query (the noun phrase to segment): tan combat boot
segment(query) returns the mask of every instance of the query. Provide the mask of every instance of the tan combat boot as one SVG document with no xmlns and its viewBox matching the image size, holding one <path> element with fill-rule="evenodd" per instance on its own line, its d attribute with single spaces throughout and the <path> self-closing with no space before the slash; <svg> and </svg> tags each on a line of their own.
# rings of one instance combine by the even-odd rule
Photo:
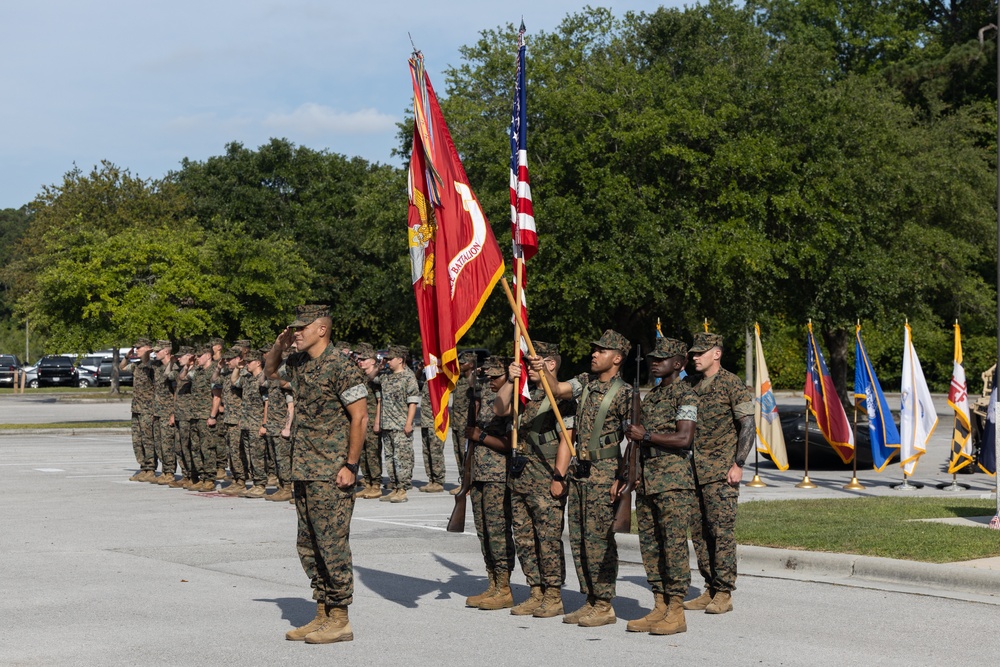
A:
<svg viewBox="0 0 1000 667">
<path fill-rule="evenodd" d="M 482 610 L 497 610 L 513 607 L 513 598 L 510 586 L 510 571 L 500 570 L 495 573 L 496 589 L 492 595 L 481 600 L 477 607 Z"/>
<path fill-rule="evenodd" d="M 185 484 L 190 482 L 189 478 L 183 477 L 179 479 L 173 479 L 167 482 L 167 486 L 171 488 L 186 488 Z"/>
<path fill-rule="evenodd" d="M 531 614 L 536 618 L 548 618 L 563 615 L 565 611 L 561 595 L 561 590 L 555 586 L 551 586 L 545 589 L 541 605 Z"/>
<path fill-rule="evenodd" d="M 215 476 L 215 481 L 224 481 L 226 477 L 226 473 L 225 468 L 217 468 Z"/>
<path fill-rule="evenodd" d="M 278 478 L 272 474 L 267 476 L 266 486 L 271 487 L 278 487 Z"/>
<path fill-rule="evenodd" d="M 387 495 L 381 496 L 379 500 L 382 502 L 392 502 L 392 500 L 397 494 L 401 490 L 397 489 L 392 489 Z"/>
<path fill-rule="evenodd" d="M 249 498 L 263 498 L 266 494 L 266 489 L 264 484 L 254 484 L 253 486 L 241 494 L 238 494 L 242 497 Z"/>
<path fill-rule="evenodd" d="M 364 497 L 366 499 L 377 499 L 382 497 L 382 490 L 380 482 L 372 482 L 369 487 L 368 491 Z"/>
<path fill-rule="evenodd" d="M 705 607 L 705 612 L 709 614 L 722 614 L 733 610 L 730 592 L 718 591 L 713 597 L 711 602 Z"/>
<path fill-rule="evenodd" d="M 711 589 L 706 588 L 698 597 L 687 601 L 683 603 L 683 607 L 687 610 L 705 610 L 712 600 L 714 593 Z"/>
<path fill-rule="evenodd" d="M 209 478 L 205 478 L 195 490 L 202 492 L 214 492 L 216 487 L 214 479 Z"/>
<path fill-rule="evenodd" d="M 482 600 L 493 595 L 496 591 L 496 582 L 495 573 L 491 570 L 487 570 L 488 583 L 488 588 L 482 593 L 467 597 L 465 603 L 467 607 L 477 607 Z"/>
<path fill-rule="evenodd" d="M 388 502 L 397 503 L 403 503 L 408 502 L 407 493 L 406 489 L 396 489 L 396 495 Z"/>
<path fill-rule="evenodd" d="M 366 498 L 370 490 L 370 485 L 367 481 L 363 481 L 361 489 L 356 491 L 354 495 L 355 499 L 361 499 Z"/>
<path fill-rule="evenodd" d="M 649 632 L 653 635 L 666 635 L 686 632 L 687 627 L 684 613 L 683 596 L 672 596 L 669 601 L 667 612 L 663 618 L 652 624 Z"/>
<path fill-rule="evenodd" d="M 245 481 L 240 479 L 234 479 L 226 488 L 221 491 L 221 493 L 231 496 L 235 496 L 243 493 L 246 489 Z"/>
<path fill-rule="evenodd" d="M 286 640 L 293 641 L 303 641 L 308 634 L 324 625 L 328 619 L 324 603 L 322 602 L 317 602 L 317 607 L 316 616 L 308 624 L 293 629 L 287 632 L 285 636 Z"/>
<path fill-rule="evenodd" d="M 650 613 L 641 618 L 629 621 L 626 628 L 627 632 L 649 632 L 653 624 L 661 620 L 666 616 L 668 609 L 663 593 L 654 592 L 654 606 Z"/>
<path fill-rule="evenodd" d="M 146 482 L 155 482 L 155 472 L 150 470 L 146 470 L 141 473 L 139 481 Z"/>
<path fill-rule="evenodd" d="M 566 614 L 563 618 L 563 623 L 572 624 L 577 624 L 582 617 L 590 613 L 594 607 L 594 599 L 588 596 L 587 601 L 579 608 L 573 612 Z"/>
<path fill-rule="evenodd" d="M 353 631 L 349 621 L 346 606 L 333 606 L 328 609 L 328 619 L 322 626 L 305 636 L 305 642 L 309 644 L 326 644 L 353 640 Z"/>
<path fill-rule="evenodd" d="M 278 502 L 292 499 L 293 495 L 291 485 L 286 483 L 280 486 L 276 492 L 269 495 L 265 496 L 265 500 Z"/>
<path fill-rule="evenodd" d="M 594 604 L 593 608 L 590 613 L 580 618 L 578 625 L 582 627 L 597 627 L 616 623 L 617 619 L 613 608 L 610 601 L 604 600 L 597 600 Z"/>
<path fill-rule="evenodd" d="M 526 600 L 512 608 L 510 612 L 513 615 L 532 615 L 539 607 L 542 603 L 543 597 L 543 590 L 541 585 L 534 585 L 530 587 L 530 595 Z"/>
<path fill-rule="evenodd" d="M 459 486 L 449 491 L 450 495 L 458 495 L 459 491 L 461 490 L 461 486 Z"/>
<path fill-rule="evenodd" d="M 163 472 L 156 478 L 155 483 L 161 485 L 166 485 L 174 480 L 174 475 Z"/>
<path fill-rule="evenodd" d="M 139 470 L 141 471 L 138 471 L 130 477 L 128 478 L 130 482 L 131 481 L 135 482 L 142 481 L 141 476 L 142 476 L 144 471 Z"/>
</svg>

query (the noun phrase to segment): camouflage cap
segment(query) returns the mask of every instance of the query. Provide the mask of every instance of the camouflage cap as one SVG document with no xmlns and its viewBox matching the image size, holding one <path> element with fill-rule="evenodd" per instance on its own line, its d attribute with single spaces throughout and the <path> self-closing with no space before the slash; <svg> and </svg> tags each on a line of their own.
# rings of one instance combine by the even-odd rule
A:
<svg viewBox="0 0 1000 667">
<path fill-rule="evenodd" d="M 611 329 L 607 329 L 598 341 L 591 342 L 596 347 L 606 349 L 617 350 L 621 352 L 623 356 L 627 356 L 631 348 L 630 342 L 621 334 Z"/>
<path fill-rule="evenodd" d="M 228 360 L 241 357 L 243 354 L 243 349 L 234 346 L 230 348 L 222 353 L 222 360 Z"/>
<path fill-rule="evenodd" d="M 134 346 L 135 348 L 148 347 L 152 347 L 153 345 L 151 340 L 142 336 L 141 338 L 137 338 Z"/>
<path fill-rule="evenodd" d="M 666 337 L 656 339 L 656 344 L 654 349 L 645 356 L 662 359 L 666 359 L 678 356 L 686 356 L 688 349 L 686 344 L 682 341 Z"/>
<path fill-rule="evenodd" d="M 558 355 L 559 351 L 558 345 L 552 343 L 548 343 L 540 341 L 533 341 L 534 348 L 537 355 L 543 358 Z"/>
<path fill-rule="evenodd" d="M 247 350 L 251 349 L 251 341 L 246 339 L 240 339 L 235 342 L 233 346 L 235 348 L 239 348 L 243 350 Z"/>
<path fill-rule="evenodd" d="M 177 352 L 177 356 L 193 355 L 195 351 L 193 347 L 188 345 L 184 345 L 179 347 Z"/>
<path fill-rule="evenodd" d="M 334 342 L 335 349 L 340 350 L 345 350 L 343 349 L 351 350 L 352 346 L 349 342 L 341 340 Z"/>
<path fill-rule="evenodd" d="M 408 355 L 408 350 L 405 346 L 399 345 L 393 345 L 388 347 L 387 354 L 387 359 L 397 358 L 401 358 L 405 360 Z"/>
<path fill-rule="evenodd" d="M 198 348 L 195 354 L 199 357 L 206 354 L 212 355 L 213 351 L 211 345 L 206 345 Z"/>
<path fill-rule="evenodd" d="M 296 308 L 296 319 L 288 326 L 295 327 L 303 327 L 308 325 L 319 318 L 330 316 L 330 307 L 326 305 L 311 304 L 313 305 L 303 305 Z"/>
<path fill-rule="evenodd" d="M 491 378 L 500 377 L 506 375 L 507 369 L 504 358 L 497 356 L 490 356 L 485 360 L 479 369 L 480 374 Z"/>
<path fill-rule="evenodd" d="M 364 342 L 360 342 L 352 349 L 358 359 L 372 359 L 376 358 L 376 351 L 370 343 Z"/>
<path fill-rule="evenodd" d="M 243 356 L 244 360 L 249 363 L 255 361 L 259 362 L 262 361 L 262 356 L 260 350 L 251 349 L 246 351 Z"/>
<path fill-rule="evenodd" d="M 460 364 L 477 364 L 477 356 L 475 352 L 467 351 L 460 354 L 458 358 Z"/>
<path fill-rule="evenodd" d="M 167 348 L 172 348 L 172 343 L 168 340 L 158 340 L 154 346 L 153 345 L 153 350 L 156 351 Z"/>
<path fill-rule="evenodd" d="M 223 338 L 214 337 L 209 342 L 209 346 L 213 347 L 217 345 L 223 348 L 225 344 Z"/>
<path fill-rule="evenodd" d="M 723 339 L 721 335 L 717 334 L 700 332 L 695 334 L 693 344 L 688 352 L 698 354 L 708 351 L 714 347 L 723 347 Z"/>
</svg>

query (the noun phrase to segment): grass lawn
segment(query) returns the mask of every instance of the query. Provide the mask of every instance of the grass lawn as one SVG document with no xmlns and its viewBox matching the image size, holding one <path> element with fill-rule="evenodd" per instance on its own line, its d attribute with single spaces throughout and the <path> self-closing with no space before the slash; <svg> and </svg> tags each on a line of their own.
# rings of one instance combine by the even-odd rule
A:
<svg viewBox="0 0 1000 667">
<path fill-rule="evenodd" d="M 992 500 L 945 498 L 896 498 L 875 497 L 867 498 L 745 502 L 739 505 L 735 535 L 739 544 L 874 556 L 939 563 L 1000 556 L 1000 531 L 911 520 L 918 519 L 992 515 L 996 513 L 996 502 Z"/>
<path fill-rule="evenodd" d="M 62 422 L 27 424 L 0 424 L 0 430 L 50 429 L 56 429 L 75 428 L 80 429 L 93 428 L 97 429 L 106 428 L 130 428 L 132 423 L 128 420 L 111 420 L 107 421 L 90 421 Z"/>
</svg>

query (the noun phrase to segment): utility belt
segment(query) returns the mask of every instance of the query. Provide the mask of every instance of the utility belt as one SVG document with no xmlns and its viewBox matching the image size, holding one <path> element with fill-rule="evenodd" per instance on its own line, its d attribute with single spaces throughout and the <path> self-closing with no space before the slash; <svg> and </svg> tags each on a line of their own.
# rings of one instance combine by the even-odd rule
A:
<svg viewBox="0 0 1000 667">
<path fill-rule="evenodd" d="M 686 460 L 691 459 L 692 455 L 691 450 L 683 450 L 675 449 L 671 450 L 655 447 L 642 447 L 640 451 L 641 457 L 643 460 L 657 457 L 671 455 L 678 456 Z"/>
<path fill-rule="evenodd" d="M 586 459 L 592 461 L 598 461 L 621 456 L 620 439 L 616 433 L 612 433 L 600 437 L 596 440 L 597 448 L 588 447 L 586 451 Z M 590 443 L 593 444 L 593 438 Z"/>
<path fill-rule="evenodd" d="M 558 429 L 542 433 L 538 433 L 530 431 L 525 435 L 525 439 L 544 459 L 555 459 L 558 449 L 558 445 L 560 437 Z"/>
</svg>

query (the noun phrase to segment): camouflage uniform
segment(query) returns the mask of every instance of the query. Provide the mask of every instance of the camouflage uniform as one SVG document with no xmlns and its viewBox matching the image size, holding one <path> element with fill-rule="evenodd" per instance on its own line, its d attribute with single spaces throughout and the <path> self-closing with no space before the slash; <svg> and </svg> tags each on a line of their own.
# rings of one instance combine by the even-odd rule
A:
<svg viewBox="0 0 1000 667">
<path fill-rule="evenodd" d="M 477 444 L 473 449 L 471 501 L 475 525 L 487 571 L 497 573 L 510 572 L 514 562 L 514 544 L 512 539 L 510 494 L 507 484 L 510 456 L 497 452 L 482 444 Z M 496 395 L 485 382 L 480 390 L 481 400 L 476 424 L 487 435 L 504 438 L 509 436 L 511 421 L 510 417 L 496 417 L 494 413 L 494 402 Z M 501 359 L 494 357 L 487 362 L 486 369 L 487 377 L 496 377 L 506 373 Z"/>
<path fill-rule="evenodd" d="M 740 418 L 754 415 L 753 396 L 748 387 L 734 374 L 722 368 L 712 377 L 687 377 L 699 399 L 698 420 L 693 447 L 693 456 L 698 503 L 691 527 L 692 538 L 698 558 L 699 569 L 708 588 L 714 591 L 731 592 L 735 589 L 737 570 L 735 537 L 734 533 L 739 489 L 728 484 L 727 475 L 735 460 L 738 441 L 737 425 Z M 714 345 L 721 345 L 721 338 L 714 334 L 697 334 L 691 352 L 711 348 L 698 345 L 702 338 Z"/>
<path fill-rule="evenodd" d="M 290 354 L 281 374 L 290 384 L 296 407 L 293 419 L 292 460 L 291 478 L 295 487 L 295 502 L 298 520 L 297 548 L 302 565 L 311 582 L 314 599 L 329 606 L 349 605 L 353 598 L 353 568 L 349 539 L 351 519 L 355 502 L 353 489 L 340 490 L 334 481 L 347 460 L 350 428 L 347 406 L 367 396 L 365 378 L 355 364 L 330 344 L 315 360 L 305 353 Z M 305 326 L 326 311 L 312 311 L 307 307 L 299 309 L 299 317 L 292 326 Z"/>
<path fill-rule="evenodd" d="M 368 394 L 367 398 L 368 416 L 368 425 L 360 463 L 360 471 L 365 480 L 377 488 L 382 488 L 382 448 L 381 437 L 374 432 L 378 402 L 381 397 L 381 390 L 378 382 L 371 380 L 367 380 Z M 375 359 L 376 353 L 373 347 L 367 343 L 360 343 L 355 349 L 355 354 L 360 358 Z"/>
<path fill-rule="evenodd" d="M 242 389 L 241 413 L 239 423 L 239 427 L 242 432 L 240 438 L 245 450 L 245 459 L 249 476 L 255 486 L 264 485 L 267 479 L 265 460 L 266 441 L 259 433 L 264 415 L 264 396 L 261 384 L 266 379 L 262 372 L 254 375 L 244 368 L 232 386 Z M 256 357 L 250 356 L 248 362 Z M 258 353 L 256 360 L 260 358 Z"/>
<path fill-rule="evenodd" d="M 465 430 L 467 426 L 470 402 L 473 391 L 469 376 L 462 374 L 456 382 L 456 387 L 451 395 L 450 416 L 450 423 L 454 454 L 459 470 L 463 470 L 465 449 Z M 472 362 L 475 363 L 475 355 L 472 353 Z"/>
<path fill-rule="evenodd" d="M 436 435 L 429 393 L 429 383 L 425 381 L 421 393 L 421 404 L 419 415 L 424 467 L 429 483 L 445 484 L 444 442 Z M 454 414 L 451 419 L 456 419 Z"/>
<path fill-rule="evenodd" d="M 224 355 L 221 363 L 220 376 L 222 380 L 222 402 L 225 407 L 224 418 L 224 432 L 229 460 L 229 467 L 234 480 L 246 480 L 249 468 L 245 456 L 245 448 L 239 423 L 242 413 L 242 389 L 232 383 L 232 372 L 228 367 L 227 361 L 240 355 L 242 351 L 232 347 Z"/>
<path fill-rule="evenodd" d="M 132 419 L 131 423 L 133 448 L 136 459 L 142 471 L 153 472 L 156 467 L 156 458 L 153 441 L 153 401 L 154 394 L 153 369 L 149 359 L 145 362 L 139 360 L 127 364 L 126 371 L 133 374 L 133 394 L 131 404 Z M 136 344 L 137 348 L 151 345 L 150 341 L 141 338 Z"/>
<path fill-rule="evenodd" d="M 410 404 L 420 404 L 420 391 L 413 371 L 404 366 L 401 371 L 379 376 L 382 401 L 380 420 L 381 432 L 389 476 L 389 488 L 407 490 L 412 489 L 412 477 L 414 461 L 413 435 L 407 436 L 404 431 Z M 405 352 L 391 347 L 390 356 L 405 356 Z M 393 355 L 393 348 L 397 353 Z"/>
<path fill-rule="evenodd" d="M 641 475 L 636 487 L 636 520 L 643 563 L 652 592 L 663 594 L 667 597 L 686 596 L 691 580 L 687 535 L 696 507 L 695 486 L 690 451 L 686 449 L 643 446 L 641 450 Z M 679 420 L 698 421 L 698 399 L 687 383 L 677 380 L 669 384 L 658 384 L 642 400 L 642 426 L 651 434 L 676 433 Z M 686 354 L 688 348 L 682 342 L 660 337 L 651 357 L 668 358 Z"/>
<path fill-rule="evenodd" d="M 177 461 L 175 450 L 175 429 L 169 425 L 169 419 L 174 409 L 174 393 L 173 382 L 168 378 L 173 368 L 173 362 L 172 357 L 170 362 L 166 364 L 158 360 L 153 362 L 153 380 L 154 390 L 153 413 L 153 429 L 154 449 L 162 467 L 162 473 L 172 477 L 176 471 Z M 161 349 L 170 345 L 169 341 L 159 341 L 157 349 Z"/>
<path fill-rule="evenodd" d="M 216 471 L 225 471 L 228 464 L 227 434 L 224 419 L 225 406 L 222 398 L 223 394 L 223 376 L 225 372 L 222 360 L 213 361 L 209 370 L 213 403 L 216 396 L 220 398 L 215 426 L 209 427 L 209 436 L 215 448 L 216 456 Z"/>
<path fill-rule="evenodd" d="M 269 451 L 275 462 L 276 473 L 280 486 L 290 482 L 291 452 L 291 438 L 282 437 L 281 433 L 287 420 L 289 405 L 294 405 L 291 390 L 281 388 L 280 381 L 271 379 L 266 382 L 267 400 L 268 407 L 265 427 L 267 431 L 266 440 Z"/>
<path fill-rule="evenodd" d="M 207 421 L 211 414 L 212 400 L 212 368 L 205 369 L 197 366 L 189 370 L 188 377 L 190 384 L 192 401 L 188 413 L 193 466 L 194 473 L 202 481 L 213 480 L 216 472 L 217 458 L 215 438 L 212 428 L 207 425 Z"/>
<path fill-rule="evenodd" d="M 611 528 L 614 514 L 613 504 L 610 498 L 610 488 L 615 478 L 621 457 L 620 444 L 624 438 L 624 423 L 630 419 L 632 388 L 617 377 L 605 383 L 586 372 L 570 381 L 574 398 L 579 401 L 575 419 L 575 434 L 578 457 L 581 461 L 590 460 L 589 475 L 583 476 L 579 467 L 568 478 L 568 507 L 567 516 L 571 549 L 582 593 L 601 601 L 609 601 L 615 597 L 618 568 L 617 544 Z M 621 335 L 609 330 L 594 346 L 609 349 L 620 349 L 626 357 L 631 345 Z M 601 405 L 611 392 L 613 397 L 594 443 L 590 443 Z"/>
<path fill-rule="evenodd" d="M 174 421 L 176 432 L 178 458 L 183 476 L 192 480 L 196 477 L 195 472 L 194 457 L 191 444 L 191 434 L 190 413 L 193 408 L 192 390 L 190 377 L 182 374 L 180 366 L 175 365 L 168 375 L 169 379 L 174 383 Z M 190 347 L 182 346 L 178 351 L 178 357 L 194 352 Z"/>
</svg>

